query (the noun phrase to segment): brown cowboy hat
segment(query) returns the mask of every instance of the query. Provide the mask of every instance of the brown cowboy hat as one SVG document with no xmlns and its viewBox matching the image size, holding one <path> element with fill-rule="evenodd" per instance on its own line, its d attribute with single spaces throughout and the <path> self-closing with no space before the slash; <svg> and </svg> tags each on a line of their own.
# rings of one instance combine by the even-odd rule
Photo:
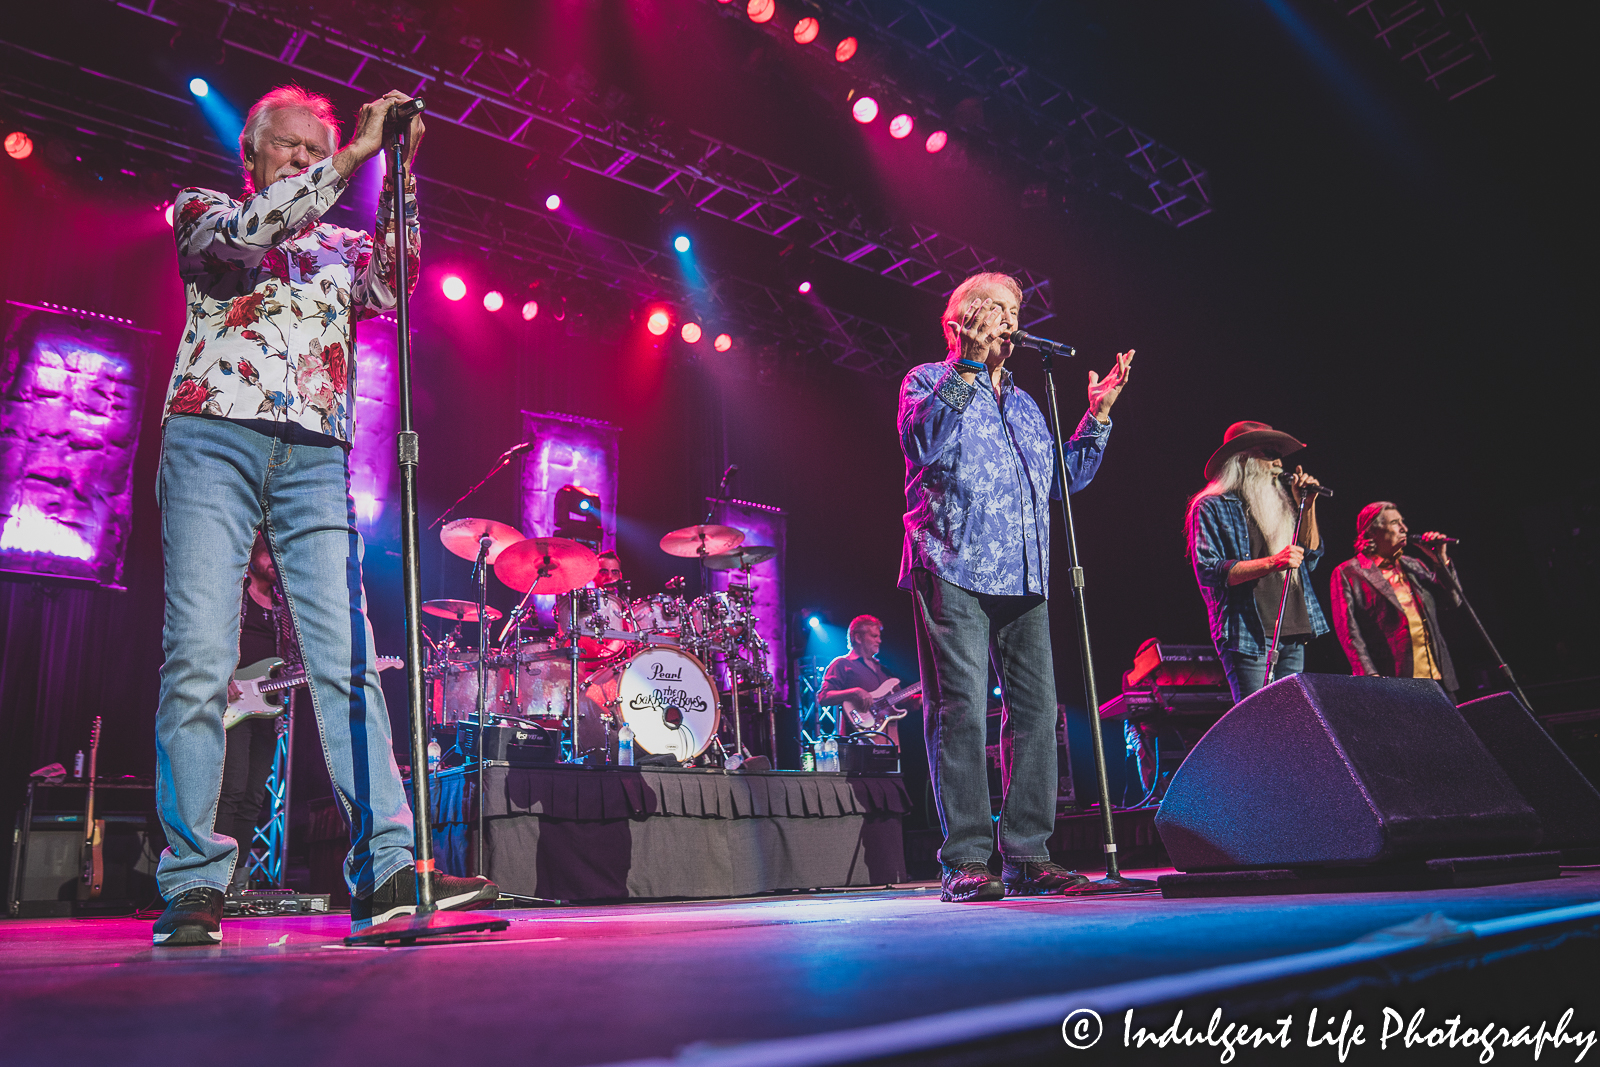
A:
<svg viewBox="0 0 1600 1067">
<path fill-rule="evenodd" d="M 1241 421 L 1233 424 L 1225 431 L 1223 443 L 1211 456 L 1205 467 L 1205 478 L 1208 483 L 1214 479 L 1227 459 L 1241 452 L 1257 449 L 1282 457 L 1308 446 L 1286 433 L 1274 430 L 1269 424 L 1252 421 Z"/>
</svg>

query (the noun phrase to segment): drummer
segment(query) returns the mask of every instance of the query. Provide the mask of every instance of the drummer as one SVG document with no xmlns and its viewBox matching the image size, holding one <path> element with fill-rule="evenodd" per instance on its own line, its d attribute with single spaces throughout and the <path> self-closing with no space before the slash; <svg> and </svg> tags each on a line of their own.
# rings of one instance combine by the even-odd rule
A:
<svg viewBox="0 0 1600 1067">
<path fill-rule="evenodd" d="M 598 569 L 594 582 L 596 588 L 605 588 L 611 586 L 618 585 L 623 582 L 623 574 L 619 558 L 615 550 L 608 550 L 597 555 Z M 623 590 L 618 588 L 617 592 L 621 594 Z"/>
</svg>

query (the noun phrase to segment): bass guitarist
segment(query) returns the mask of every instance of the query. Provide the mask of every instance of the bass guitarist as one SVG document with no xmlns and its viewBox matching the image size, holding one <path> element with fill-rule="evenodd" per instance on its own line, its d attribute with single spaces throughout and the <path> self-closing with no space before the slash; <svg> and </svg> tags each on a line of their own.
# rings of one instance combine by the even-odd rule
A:
<svg viewBox="0 0 1600 1067">
<path fill-rule="evenodd" d="M 847 734 L 859 729 L 878 729 L 876 722 L 854 722 L 851 713 L 864 714 L 873 706 L 876 697 L 899 687 L 899 679 L 893 679 L 877 659 L 882 640 L 882 621 L 864 613 L 851 620 L 848 631 L 849 652 L 831 661 L 826 670 L 817 700 L 818 706 L 840 706 L 840 734 Z M 898 707 L 886 710 L 897 717 L 887 720 L 880 729 L 898 747 L 898 713 L 920 698 L 909 693 Z"/>
</svg>

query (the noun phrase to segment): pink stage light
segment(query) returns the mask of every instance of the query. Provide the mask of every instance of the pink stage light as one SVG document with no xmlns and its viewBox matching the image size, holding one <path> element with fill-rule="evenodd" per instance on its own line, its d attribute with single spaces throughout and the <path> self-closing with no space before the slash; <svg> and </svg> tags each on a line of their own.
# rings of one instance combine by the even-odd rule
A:
<svg viewBox="0 0 1600 1067">
<path fill-rule="evenodd" d="M 869 96 L 863 96 L 858 98 L 852 106 L 851 112 L 854 118 L 858 123 L 867 124 L 875 119 L 879 110 L 877 102 Z"/>
<path fill-rule="evenodd" d="M 561 206 L 562 202 L 559 195 L 552 193 L 546 198 L 545 203 L 547 210 L 554 211 L 558 210 Z"/>
<path fill-rule="evenodd" d="M 748 0 L 747 7 L 747 14 L 751 21 L 757 23 L 765 23 L 773 18 L 776 10 L 774 0 Z"/>
<path fill-rule="evenodd" d="M 448 275 L 442 280 L 441 289 L 444 296 L 451 301 L 460 301 L 466 294 L 466 283 L 457 275 Z"/>
<path fill-rule="evenodd" d="M 501 310 L 504 305 L 504 297 L 500 292 L 492 290 L 484 294 L 483 305 L 487 311 L 494 312 Z"/>
<path fill-rule="evenodd" d="M 658 308 L 651 311 L 646 322 L 647 328 L 652 335 L 663 336 L 671 326 L 670 317 L 667 311 Z"/>
<path fill-rule="evenodd" d="M 681 337 L 687 343 L 693 344 L 698 342 L 702 337 L 702 329 L 697 323 L 691 322 L 686 322 L 681 329 Z"/>
<path fill-rule="evenodd" d="M 530 300 L 522 305 L 521 313 L 523 320 L 531 322 L 537 315 L 539 311 L 539 306 L 536 301 Z"/>
<path fill-rule="evenodd" d="M 21 131 L 15 131 L 6 135 L 4 142 L 5 151 L 13 159 L 21 160 L 30 156 L 33 150 L 33 143 L 29 135 Z"/>
<path fill-rule="evenodd" d="M 931 154 L 940 152 L 946 147 L 948 140 L 948 134 L 942 130 L 937 130 L 930 134 L 925 143 L 925 148 L 927 152 Z"/>
<path fill-rule="evenodd" d="M 807 280 L 798 284 L 797 291 L 801 294 L 809 294 L 812 289 L 812 284 Z"/>
<path fill-rule="evenodd" d="M 166 222 L 170 227 L 174 226 L 174 211 L 175 205 L 169 201 L 161 208 Z"/>
<path fill-rule="evenodd" d="M 713 346 L 717 352 L 727 352 L 732 346 L 732 339 L 729 334 L 724 333 L 719 335 L 714 339 Z"/>
<path fill-rule="evenodd" d="M 835 58 L 837 62 L 843 63 L 851 59 L 856 53 L 859 47 L 857 39 L 853 36 L 845 38 L 838 43 L 835 50 Z"/>
<path fill-rule="evenodd" d="M 892 119 L 889 126 L 890 136 L 896 139 L 904 139 L 913 131 L 914 121 L 908 114 L 899 114 Z"/>
<path fill-rule="evenodd" d="M 817 39 L 820 29 L 819 21 L 813 17 L 807 17 L 801 19 L 796 25 L 793 32 L 793 37 L 797 44 L 806 45 Z"/>
</svg>

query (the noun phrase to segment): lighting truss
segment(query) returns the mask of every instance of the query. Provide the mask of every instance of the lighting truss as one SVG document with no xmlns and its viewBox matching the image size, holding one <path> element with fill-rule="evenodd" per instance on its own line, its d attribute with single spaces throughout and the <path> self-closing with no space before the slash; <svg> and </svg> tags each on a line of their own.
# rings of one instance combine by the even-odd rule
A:
<svg viewBox="0 0 1600 1067">
<path fill-rule="evenodd" d="M 1004 100 L 1033 126 L 1038 138 L 991 137 L 989 147 L 1071 183 L 1088 184 L 1140 211 L 1181 228 L 1211 213 L 1207 172 L 1181 154 L 1035 70 L 1028 62 L 1004 52 L 912 0 L 815 0 L 812 5 L 861 27 L 861 35 L 904 56 L 915 67 L 933 67 L 941 77 L 985 98 Z M 1047 148 L 1047 155 L 1028 147 L 1032 140 Z M 1119 162 L 1109 167 L 1098 162 L 1108 157 Z"/>
<path fill-rule="evenodd" d="M 233 0 L 110 0 L 122 8 L 173 26 L 194 26 L 236 49 L 273 60 L 294 70 L 374 95 L 397 84 L 427 98 L 429 116 L 523 148 L 535 148 L 534 133 L 555 130 L 568 141 L 560 158 L 572 166 L 657 195 L 684 199 L 700 210 L 941 297 L 972 272 L 991 270 L 1012 274 L 1024 290 L 1025 327 L 1033 328 L 1053 316 L 1048 277 L 923 224 L 867 226 L 837 189 L 702 133 L 630 125 L 596 103 L 593 92 L 539 70 L 512 52 L 470 39 L 446 50 L 450 57 L 437 66 L 421 59 L 428 35 L 420 29 L 396 27 L 388 44 L 367 40 L 301 13 L 291 16 Z"/>
<path fill-rule="evenodd" d="M 1488 47 L 1472 15 L 1458 4 L 1440 0 L 1336 0 L 1347 16 L 1369 25 L 1374 37 L 1403 63 L 1419 70 L 1425 81 L 1452 101 L 1496 77 Z"/>
</svg>

